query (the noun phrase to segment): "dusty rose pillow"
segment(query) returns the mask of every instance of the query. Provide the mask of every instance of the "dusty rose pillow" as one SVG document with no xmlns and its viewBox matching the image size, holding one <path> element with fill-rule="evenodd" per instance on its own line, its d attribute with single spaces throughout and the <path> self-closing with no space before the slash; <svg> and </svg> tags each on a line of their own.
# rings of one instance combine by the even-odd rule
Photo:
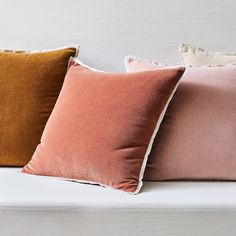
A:
<svg viewBox="0 0 236 236">
<path fill-rule="evenodd" d="M 23 172 L 41 175 L 54 176 L 75 180 L 79 182 L 92 183 L 107 186 L 133 193 L 138 193 L 142 185 L 142 178 L 152 143 L 171 97 L 184 71 L 183 67 L 172 69 L 161 69 L 148 72 L 115 74 L 95 71 L 73 60 L 67 73 L 63 87 L 53 111 L 49 119 L 39 144 L 30 162 L 23 168 Z"/>
<path fill-rule="evenodd" d="M 211 67 L 187 68 L 179 86 L 168 108 L 160 128 L 154 142 L 152 151 L 150 154 L 144 178 L 146 180 L 172 180 L 176 179 L 199 180 L 236 180 L 236 66 L 227 66 L 223 67 Z M 132 57 L 127 57 L 125 61 L 126 67 L 129 72 L 148 70 L 154 70 L 164 65 Z"/>
</svg>

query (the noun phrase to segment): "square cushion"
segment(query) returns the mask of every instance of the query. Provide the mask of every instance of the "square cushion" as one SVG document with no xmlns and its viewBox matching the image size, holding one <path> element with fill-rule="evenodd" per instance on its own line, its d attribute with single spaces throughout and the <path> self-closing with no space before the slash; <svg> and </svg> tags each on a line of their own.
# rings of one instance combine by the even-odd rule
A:
<svg viewBox="0 0 236 236">
<path fill-rule="evenodd" d="M 0 166 L 24 166 L 30 159 L 39 141 L 48 118 L 54 106 L 62 85 L 68 65 L 69 57 L 77 55 L 77 47 L 72 46 L 60 49 L 37 52 L 13 51 L 8 50 L 0 51 L 0 94 L 1 98 L 0 113 Z"/>
<path fill-rule="evenodd" d="M 231 65 L 223 67 L 189 67 L 184 74 L 180 84 L 168 108 L 162 123 L 155 139 L 152 150 L 150 154 L 144 178 L 146 180 L 174 180 L 178 179 L 193 180 L 236 180 L 236 67 Z M 163 66 L 161 64 L 133 57 L 127 57 L 125 61 L 127 70 L 130 72 L 148 70 L 155 70 Z"/>
<path fill-rule="evenodd" d="M 171 69 L 161 69 L 149 72 L 133 73 L 120 73 L 116 74 L 97 71 L 90 69 L 74 59 L 67 73 L 64 84 L 54 109 L 48 121 L 39 144 L 30 162 L 23 168 L 23 172 L 41 175 L 55 176 L 87 183 L 92 183 L 111 187 L 132 193 L 138 193 L 142 185 L 142 179 L 147 160 L 153 141 L 170 99 L 184 71 L 183 67 Z"/>
<path fill-rule="evenodd" d="M 235 64 L 236 62 L 236 52 L 224 53 L 226 52 L 214 52 L 203 49 L 192 45 L 186 44 L 182 44 L 180 47 L 180 53 L 182 58 L 185 65 L 192 66 L 202 66 L 206 65 L 215 66 L 221 66 L 229 64 Z"/>
</svg>

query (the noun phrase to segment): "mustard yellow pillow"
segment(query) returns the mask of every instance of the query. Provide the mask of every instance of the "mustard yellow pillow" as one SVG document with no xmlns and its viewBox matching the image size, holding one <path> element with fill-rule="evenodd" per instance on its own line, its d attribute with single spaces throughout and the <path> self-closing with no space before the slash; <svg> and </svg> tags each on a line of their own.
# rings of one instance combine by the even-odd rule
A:
<svg viewBox="0 0 236 236">
<path fill-rule="evenodd" d="M 40 52 L 10 51 L 11 50 L 0 51 L 0 166 L 23 166 L 30 160 L 35 149 L 40 140 L 44 127 L 56 101 L 62 86 L 67 69 L 69 58 L 77 55 L 78 47 L 68 47 L 66 48 Z"/>
</svg>

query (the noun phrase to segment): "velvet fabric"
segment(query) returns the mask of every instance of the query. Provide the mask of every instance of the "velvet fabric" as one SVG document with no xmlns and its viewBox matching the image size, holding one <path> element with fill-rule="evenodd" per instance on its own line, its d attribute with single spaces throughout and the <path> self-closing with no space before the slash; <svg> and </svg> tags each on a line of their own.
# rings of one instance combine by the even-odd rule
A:
<svg viewBox="0 0 236 236">
<path fill-rule="evenodd" d="M 229 65 L 224 67 L 188 67 L 174 96 L 170 103 L 153 145 L 152 153 L 151 151 L 144 178 L 146 180 L 236 180 L 236 66 Z M 128 56 L 125 61 L 128 72 L 150 70 L 155 70 L 163 66 L 161 64 Z"/>
<path fill-rule="evenodd" d="M 77 51 L 77 47 L 70 47 L 62 49 L 41 52 L 5 51 L 0 51 L 0 139 L 0 166 L 24 166 L 30 159 L 39 141 L 48 118 L 54 106 L 62 85 L 68 64 L 69 58 L 76 55 Z"/>
<path fill-rule="evenodd" d="M 57 102 L 53 111 L 49 119 L 39 144 L 30 162 L 23 168 L 23 172 L 40 175 L 54 176 L 74 180 L 81 182 L 99 184 L 103 186 L 108 186 L 128 192 L 134 193 L 138 193 L 142 185 L 142 178 L 148 156 L 154 136 L 162 119 L 161 115 L 169 98 L 176 86 L 184 71 L 182 67 L 171 69 L 162 69 L 149 72 L 133 73 L 129 74 L 125 73 L 120 73 L 116 74 L 96 71 L 82 65 L 75 61 L 73 61 L 67 73 L 66 78 Z"/>
</svg>

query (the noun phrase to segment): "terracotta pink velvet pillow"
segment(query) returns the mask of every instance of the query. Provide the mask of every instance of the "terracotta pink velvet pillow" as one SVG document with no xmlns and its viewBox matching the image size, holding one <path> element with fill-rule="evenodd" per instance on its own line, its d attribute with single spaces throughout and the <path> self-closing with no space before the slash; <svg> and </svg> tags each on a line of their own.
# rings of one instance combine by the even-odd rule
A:
<svg viewBox="0 0 236 236">
<path fill-rule="evenodd" d="M 154 142 L 152 151 L 149 157 L 144 178 L 146 180 L 173 180 L 177 179 L 196 180 L 236 180 L 236 66 L 227 66 L 223 67 L 193 67 L 187 68 L 179 86 L 168 108 L 160 128 Z M 161 64 L 128 56 L 125 61 L 126 67 L 129 72 L 149 70 L 155 70 L 163 66 Z"/>
<path fill-rule="evenodd" d="M 30 162 L 23 168 L 23 172 L 41 175 L 55 176 L 87 183 L 92 183 L 110 187 L 137 194 L 142 185 L 142 179 L 147 160 L 154 138 L 171 97 L 184 71 L 183 67 L 172 69 L 161 69 L 148 72 L 115 74 L 96 71 L 84 66 L 77 61 L 73 60 L 67 73 L 63 87 L 53 111 L 49 119 L 39 144 Z"/>
</svg>

